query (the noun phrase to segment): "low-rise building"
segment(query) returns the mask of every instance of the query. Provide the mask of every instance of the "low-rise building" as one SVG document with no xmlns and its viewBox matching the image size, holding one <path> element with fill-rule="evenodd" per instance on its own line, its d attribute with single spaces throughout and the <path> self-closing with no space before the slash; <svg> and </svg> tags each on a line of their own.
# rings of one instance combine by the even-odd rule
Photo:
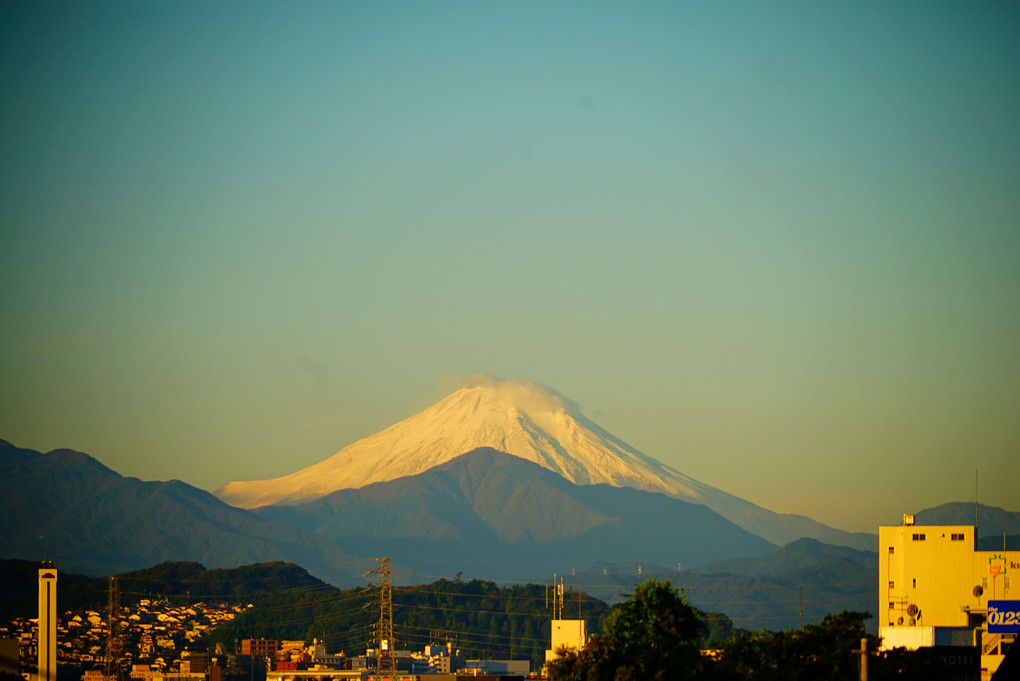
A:
<svg viewBox="0 0 1020 681">
<path fill-rule="evenodd" d="M 1020 575 L 1020 551 L 977 551 L 974 526 L 918 526 L 911 515 L 905 515 L 901 526 L 879 528 L 879 584 L 878 623 L 884 649 L 942 646 L 972 647 L 978 651 L 983 678 L 989 678 L 998 667 L 1006 650 L 1014 641 L 1016 633 L 1001 633 L 994 621 L 989 632 L 989 604 L 1016 602 L 1020 594 L 1012 577 Z"/>
<path fill-rule="evenodd" d="M 561 648 L 577 651 L 585 647 L 587 640 L 586 621 L 578 619 L 573 620 L 553 619 L 551 623 L 551 647 L 545 651 L 545 663 L 549 662 L 555 658 Z"/>
<path fill-rule="evenodd" d="M 279 646 L 278 640 L 263 639 L 241 639 L 241 654 L 270 658 L 274 658 Z"/>
</svg>

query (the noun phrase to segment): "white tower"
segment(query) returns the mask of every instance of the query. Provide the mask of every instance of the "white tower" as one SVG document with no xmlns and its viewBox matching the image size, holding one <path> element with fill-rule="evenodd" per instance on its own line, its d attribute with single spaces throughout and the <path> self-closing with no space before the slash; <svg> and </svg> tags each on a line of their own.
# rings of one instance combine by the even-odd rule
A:
<svg viewBox="0 0 1020 681">
<path fill-rule="evenodd" d="M 52 562 L 44 561 L 43 566 L 39 571 L 38 643 L 38 681 L 56 681 L 57 673 L 56 651 L 57 647 L 56 627 L 57 619 L 56 603 L 57 597 L 57 570 L 53 568 Z"/>
</svg>

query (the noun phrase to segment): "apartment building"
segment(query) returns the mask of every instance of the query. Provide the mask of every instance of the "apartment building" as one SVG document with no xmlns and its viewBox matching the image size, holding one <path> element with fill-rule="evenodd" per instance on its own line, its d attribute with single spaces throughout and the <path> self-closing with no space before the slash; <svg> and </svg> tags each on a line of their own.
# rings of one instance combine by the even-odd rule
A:
<svg viewBox="0 0 1020 681">
<path fill-rule="evenodd" d="M 911 515 L 905 515 L 901 526 L 879 528 L 879 601 L 877 610 L 880 635 L 885 649 L 943 646 L 972 647 L 979 651 L 983 678 L 988 678 L 998 666 L 1005 652 L 1016 636 L 998 611 L 1015 612 L 1020 609 L 1020 590 L 1013 578 L 1020 577 L 1020 551 L 979 551 L 975 549 L 976 538 L 974 526 L 918 526 Z M 994 614 L 989 618 L 990 603 Z"/>
</svg>

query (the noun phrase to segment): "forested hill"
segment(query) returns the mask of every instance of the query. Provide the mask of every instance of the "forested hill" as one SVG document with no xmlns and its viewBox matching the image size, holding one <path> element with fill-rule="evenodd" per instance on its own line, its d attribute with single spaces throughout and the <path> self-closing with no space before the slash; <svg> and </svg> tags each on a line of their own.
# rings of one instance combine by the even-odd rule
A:
<svg viewBox="0 0 1020 681">
<path fill-rule="evenodd" d="M 262 563 L 227 569 L 208 569 L 196 562 L 165 562 L 149 568 L 120 574 L 117 578 L 121 604 L 128 605 L 144 598 L 165 598 L 179 602 L 217 601 L 236 604 L 252 602 L 257 603 L 271 594 L 277 595 L 299 590 L 303 593 L 316 590 L 336 591 L 297 565 L 280 562 Z M 4 621 L 17 617 L 35 617 L 38 605 L 38 570 L 41 564 L 36 561 L 5 559 L 0 561 L 0 615 Z M 109 578 L 94 578 L 67 572 L 58 572 L 58 607 L 62 610 L 105 609 L 108 601 Z"/>
<path fill-rule="evenodd" d="M 313 577 L 297 565 L 277 562 L 210 570 L 195 562 L 166 562 L 152 567 L 118 575 L 121 605 L 132 605 L 144 598 L 165 599 L 183 604 L 201 601 L 256 605 L 195 644 L 199 648 L 221 643 L 230 651 L 238 639 L 263 637 L 272 639 L 323 640 L 329 652 L 343 651 L 356 656 L 373 644 L 373 625 L 379 621 L 379 590 L 375 585 L 340 590 Z M 468 658 L 527 658 L 540 665 L 550 641 L 550 621 L 554 614 L 546 586 L 530 584 L 502 588 L 489 581 L 441 580 L 426 585 L 395 587 L 392 592 L 395 645 L 399 648 L 417 650 L 430 643 L 445 644 L 448 640 Z M 0 580 L 4 622 L 16 617 L 36 617 L 38 561 L 0 560 Z M 61 611 L 106 608 L 109 581 L 61 572 L 58 581 L 58 606 Z M 609 606 L 595 598 L 568 590 L 564 599 L 569 605 L 567 617 L 576 618 L 578 606 L 590 632 L 596 632 Z"/>
<path fill-rule="evenodd" d="M 529 658 L 534 664 L 540 664 L 550 643 L 550 621 L 554 615 L 546 586 L 530 584 L 502 588 L 488 581 L 440 580 L 427 585 L 393 588 L 392 595 L 395 645 L 397 649 L 419 650 L 430 643 L 443 644 L 449 641 L 467 657 L 486 659 Z M 340 590 L 296 590 L 271 595 L 233 621 L 217 628 L 208 638 L 208 643 L 220 642 L 229 648 L 236 639 L 261 636 L 280 639 L 321 639 L 331 653 L 342 650 L 349 655 L 363 654 L 365 649 L 373 645 L 374 625 L 380 620 L 379 590 L 375 588 Z M 597 631 L 609 606 L 590 596 L 568 592 L 565 598 L 574 609 L 568 616 L 575 617 L 578 602 L 590 632 Z"/>
<path fill-rule="evenodd" d="M 280 562 L 262 563 L 227 569 L 207 569 L 197 562 L 165 562 L 152 567 L 123 574 L 118 577 L 122 594 L 147 594 L 150 598 L 166 594 L 189 597 L 193 600 L 225 600 L 235 602 L 240 600 L 257 598 L 292 590 L 311 590 L 331 588 L 324 582 L 314 577 L 301 567 L 292 563 Z"/>
</svg>

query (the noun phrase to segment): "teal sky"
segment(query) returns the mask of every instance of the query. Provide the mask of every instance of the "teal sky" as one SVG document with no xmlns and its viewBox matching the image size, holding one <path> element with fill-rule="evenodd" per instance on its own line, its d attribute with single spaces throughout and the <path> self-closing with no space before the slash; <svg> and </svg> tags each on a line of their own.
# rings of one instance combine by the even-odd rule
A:
<svg viewBox="0 0 1020 681">
<path fill-rule="evenodd" d="M 229 480 L 275 477 L 302 468 L 429 405 L 453 387 L 443 376 L 476 373 L 543 383 L 580 403 L 600 426 L 686 474 L 778 511 L 802 513 L 846 529 L 869 531 L 929 505 L 973 498 L 976 468 L 982 501 L 1015 510 L 1020 455 L 1020 5 L 1014 2 L 295 2 L 154 2 L 3 3 L 0 9 L 0 438 L 43 451 L 64 446 L 88 452 L 125 476 L 182 480 L 210 490 Z"/>
</svg>

